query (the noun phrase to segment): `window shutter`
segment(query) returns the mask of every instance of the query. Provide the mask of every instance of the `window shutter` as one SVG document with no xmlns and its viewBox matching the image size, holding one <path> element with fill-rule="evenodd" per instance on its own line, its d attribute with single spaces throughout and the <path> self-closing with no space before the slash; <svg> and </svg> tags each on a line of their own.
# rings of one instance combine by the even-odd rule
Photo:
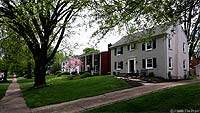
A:
<svg viewBox="0 0 200 113">
<path fill-rule="evenodd" d="M 145 51 L 145 43 L 142 43 L 142 51 Z"/>
<path fill-rule="evenodd" d="M 114 69 L 118 68 L 117 67 L 117 62 L 114 62 Z"/>
<path fill-rule="evenodd" d="M 156 39 L 154 39 L 153 42 L 153 49 L 157 48 L 156 47 Z"/>
<path fill-rule="evenodd" d="M 121 54 L 123 54 L 123 45 L 121 48 Z"/>
<path fill-rule="evenodd" d="M 136 49 L 136 44 L 134 44 L 134 49 Z"/>
<path fill-rule="evenodd" d="M 157 67 L 157 63 L 156 58 L 153 58 L 153 68 L 156 68 Z"/>
<path fill-rule="evenodd" d="M 142 67 L 145 68 L 146 68 L 146 60 L 144 59 L 142 59 Z"/>
<path fill-rule="evenodd" d="M 130 45 L 127 45 L 127 49 L 129 52 L 130 48 Z"/>
<path fill-rule="evenodd" d="M 121 69 L 123 69 L 123 61 L 121 61 Z"/>
<path fill-rule="evenodd" d="M 115 48 L 114 53 L 116 57 L 117 54 L 117 48 Z"/>
</svg>

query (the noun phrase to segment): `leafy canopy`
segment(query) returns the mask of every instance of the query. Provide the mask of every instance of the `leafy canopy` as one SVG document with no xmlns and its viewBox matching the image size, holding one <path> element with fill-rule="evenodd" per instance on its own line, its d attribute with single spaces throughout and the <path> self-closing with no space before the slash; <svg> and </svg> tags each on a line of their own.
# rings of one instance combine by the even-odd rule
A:
<svg viewBox="0 0 200 113">
<path fill-rule="evenodd" d="M 82 50 L 84 51 L 83 52 L 87 54 L 87 53 L 98 52 L 100 51 L 94 48 L 86 48 Z"/>
</svg>

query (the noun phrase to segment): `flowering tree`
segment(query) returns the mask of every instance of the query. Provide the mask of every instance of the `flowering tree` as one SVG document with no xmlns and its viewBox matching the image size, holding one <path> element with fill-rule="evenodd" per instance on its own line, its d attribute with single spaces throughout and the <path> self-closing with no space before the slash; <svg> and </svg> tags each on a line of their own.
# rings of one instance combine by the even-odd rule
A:
<svg viewBox="0 0 200 113">
<path fill-rule="evenodd" d="M 72 70 L 76 69 L 76 70 L 79 75 L 79 68 L 82 64 L 81 60 L 77 58 L 71 58 L 66 61 L 67 63 L 66 62 L 66 67 L 70 69 L 70 75 L 72 71 Z"/>
</svg>

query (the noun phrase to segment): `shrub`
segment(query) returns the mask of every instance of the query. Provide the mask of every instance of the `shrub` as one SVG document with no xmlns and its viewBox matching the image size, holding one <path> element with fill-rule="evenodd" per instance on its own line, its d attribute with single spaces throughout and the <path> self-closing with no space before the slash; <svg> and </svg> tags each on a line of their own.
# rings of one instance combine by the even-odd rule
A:
<svg viewBox="0 0 200 113">
<path fill-rule="evenodd" d="M 81 75 L 85 72 L 79 72 L 80 76 Z"/>
<path fill-rule="evenodd" d="M 62 72 L 64 73 L 60 73 L 55 76 L 59 77 L 63 75 L 69 75 L 71 73 L 67 72 Z"/>
<path fill-rule="evenodd" d="M 61 71 L 57 71 L 56 70 L 55 75 L 59 75 L 57 74 L 62 73 Z"/>
<path fill-rule="evenodd" d="M 83 71 L 78 73 L 81 75 L 82 75 L 86 73 L 90 74 L 90 72 L 88 71 Z"/>
<path fill-rule="evenodd" d="M 74 75 L 78 75 L 77 72 L 73 72 L 70 74 Z"/>
<path fill-rule="evenodd" d="M 148 77 L 152 78 L 156 76 L 155 75 L 153 72 L 150 72 L 148 75 Z"/>
<path fill-rule="evenodd" d="M 141 75 L 142 77 L 146 77 L 147 75 L 147 70 L 141 70 Z"/>
<path fill-rule="evenodd" d="M 84 78 L 91 77 L 93 75 L 82 75 L 79 77 Z"/>
<path fill-rule="evenodd" d="M 85 72 L 81 75 L 91 75 L 91 73 L 89 72 Z"/>
<path fill-rule="evenodd" d="M 92 76 L 91 73 L 87 72 L 85 72 L 79 77 L 83 78 L 90 77 Z"/>
<path fill-rule="evenodd" d="M 197 75 L 191 74 L 189 77 L 189 79 L 193 79 L 197 78 Z"/>
<path fill-rule="evenodd" d="M 73 80 L 81 79 L 82 78 L 78 75 L 77 75 L 73 77 Z"/>
<path fill-rule="evenodd" d="M 111 75 L 111 72 L 107 72 L 107 75 Z"/>
<path fill-rule="evenodd" d="M 63 74 L 61 73 L 60 73 L 55 76 L 59 77 Z"/>
<path fill-rule="evenodd" d="M 48 76 L 56 76 L 53 74 L 48 74 L 50 75 L 45 75 Z"/>
<path fill-rule="evenodd" d="M 168 75 L 169 80 L 173 79 L 172 78 L 171 73 L 169 70 Z"/>
<path fill-rule="evenodd" d="M 80 79 L 82 78 L 78 75 L 67 75 L 67 79 L 70 80 L 75 80 Z"/>
<path fill-rule="evenodd" d="M 67 78 L 69 80 L 73 80 L 73 76 L 72 75 L 68 75 Z"/>
</svg>

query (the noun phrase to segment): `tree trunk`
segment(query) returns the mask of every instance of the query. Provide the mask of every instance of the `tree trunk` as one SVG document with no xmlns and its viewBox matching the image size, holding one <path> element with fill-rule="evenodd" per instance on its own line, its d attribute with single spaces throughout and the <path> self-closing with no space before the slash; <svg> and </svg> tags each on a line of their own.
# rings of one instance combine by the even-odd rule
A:
<svg viewBox="0 0 200 113">
<path fill-rule="evenodd" d="M 34 83 L 34 87 L 41 87 L 46 85 L 45 74 L 46 76 L 46 62 L 45 64 L 46 60 L 44 57 L 39 57 L 41 58 L 38 57 L 36 58 L 35 59 L 35 67 L 34 72 L 35 78 Z"/>
</svg>

